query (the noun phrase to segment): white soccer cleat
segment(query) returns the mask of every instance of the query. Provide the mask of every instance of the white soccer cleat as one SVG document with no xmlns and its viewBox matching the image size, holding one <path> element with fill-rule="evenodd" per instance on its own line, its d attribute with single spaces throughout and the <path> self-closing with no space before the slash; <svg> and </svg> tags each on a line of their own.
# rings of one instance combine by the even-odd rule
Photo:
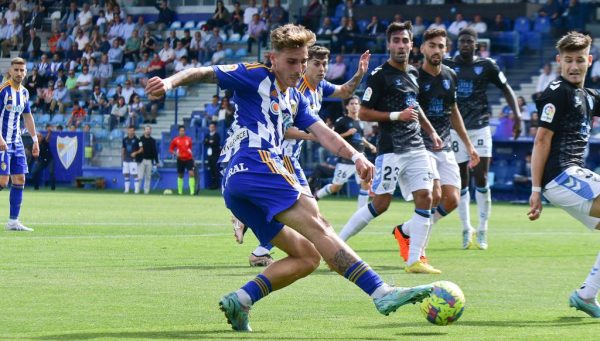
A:
<svg viewBox="0 0 600 341">
<path fill-rule="evenodd" d="M 466 250 L 471 248 L 473 244 L 473 238 L 475 234 L 475 230 L 472 228 L 467 229 L 469 230 L 463 230 L 463 237 L 462 248 Z"/>
<path fill-rule="evenodd" d="M 487 231 L 478 231 L 477 234 L 477 247 L 481 250 L 486 250 L 488 249 L 487 236 Z"/>
<path fill-rule="evenodd" d="M 12 221 L 9 221 L 6 225 L 6 230 L 11 231 L 20 231 L 33 232 L 34 230 L 23 225 L 20 221 L 16 220 Z"/>
</svg>

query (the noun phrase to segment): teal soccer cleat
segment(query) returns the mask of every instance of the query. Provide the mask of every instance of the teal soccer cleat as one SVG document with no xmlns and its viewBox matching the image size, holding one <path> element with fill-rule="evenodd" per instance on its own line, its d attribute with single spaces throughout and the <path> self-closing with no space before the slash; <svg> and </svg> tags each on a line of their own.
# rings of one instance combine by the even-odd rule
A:
<svg viewBox="0 0 600 341">
<path fill-rule="evenodd" d="M 569 302 L 570 307 L 574 307 L 576 310 L 580 310 L 595 318 L 600 318 L 600 306 L 597 300 L 594 298 L 592 302 L 588 302 L 580 297 L 576 290 L 570 297 Z"/>
<path fill-rule="evenodd" d="M 238 298 L 235 292 L 228 294 L 221 299 L 219 303 L 220 308 L 224 313 L 227 319 L 229 324 L 231 324 L 233 330 L 240 331 L 245 331 L 250 332 L 252 330 L 249 324 L 249 308 L 244 306 L 240 303 Z"/>
<path fill-rule="evenodd" d="M 395 311 L 400 307 L 406 304 L 420 302 L 424 299 L 429 296 L 433 289 L 433 285 L 423 285 L 415 287 L 407 288 L 399 287 L 382 297 L 373 300 L 378 311 L 382 314 L 386 316 Z"/>
</svg>

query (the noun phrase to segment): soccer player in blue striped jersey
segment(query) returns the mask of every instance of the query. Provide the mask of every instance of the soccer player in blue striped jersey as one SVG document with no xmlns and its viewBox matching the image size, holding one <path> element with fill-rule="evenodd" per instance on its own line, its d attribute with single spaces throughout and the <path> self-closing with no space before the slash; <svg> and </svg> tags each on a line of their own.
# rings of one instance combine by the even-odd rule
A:
<svg viewBox="0 0 600 341">
<path fill-rule="evenodd" d="M 370 54 L 368 50 L 362 54 L 356 72 L 351 79 L 341 85 L 333 84 L 324 79 L 327 72 L 330 55 L 330 50 L 323 46 L 313 45 L 308 50 L 308 60 L 306 69 L 303 76 L 296 87 L 308 100 L 311 113 L 316 117 L 319 115 L 323 99 L 329 97 L 345 99 L 350 98 L 354 93 L 368 69 Z M 314 139 L 311 135 L 294 127 L 292 127 L 286 131 L 285 139 L 282 146 L 284 165 L 290 173 L 295 174 L 300 185 L 304 187 L 306 191 L 310 191 L 306 177 L 299 161 L 303 141 Z M 272 248 L 271 244 L 258 246 L 251 254 L 249 258 L 250 265 L 267 266 L 273 261 L 269 253 Z M 314 195 L 319 199 L 336 192 L 341 188 L 342 184 L 333 185 L 329 184 Z M 368 202 L 368 189 L 361 189 L 359 196 L 359 207 Z"/>
<path fill-rule="evenodd" d="M 27 89 L 21 84 L 26 75 L 26 61 L 21 58 L 15 58 L 11 61 L 8 80 L 0 86 L 0 190 L 8 186 L 9 176 L 12 183 L 9 196 L 10 210 L 9 219 L 5 229 L 12 231 L 32 231 L 34 230 L 23 225 L 18 219 L 22 201 L 23 191 L 25 183 L 25 176 L 28 172 L 25 152 L 21 136 L 20 119 L 22 115 L 25 125 L 33 140 L 32 154 L 35 158 L 39 156 L 39 145 L 34 122 L 29 105 L 29 94 Z"/>
<path fill-rule="evenodd" d="M 154 77 L 147 82 L 146 93 L 153 99 L 178 86 L 199 82 L 218 83 L 220 87 L 234 91 L 233 99 L 237 106 L 234 116 L 233 132 L 227 139 L 219 161 L 226 163 L 222 185 L 226 205 L 238 219 L 251 228 L 261 243 L 270 242 L 286 253 L 287 257 L 275 261 L 256 277 L 237 290 L 223 297 L 219 304 L 233 330 L 250 331 L 248 315 L 252 305 L 273 291 L 281 289 L 310 274 L 320 265 L 321 256 L 332 269 L 357 285 L 372 298 L 378 311 L 386 316 L 406 304 L 420 301 L 431 293 L 432 285 L 426 285 L 413 288 L 399 288 L 388 285 L 346 244 L 338 237 L 331 226 L 320 213 L 316 202 L 310 193 L 305 192 L 296 179 L 284 166 L 280 155 L 285 132 L 292 123 L 299 129 L 309 131 L 326 148 L 343 158 L 352 159 L 362 179 L 369 181 L 373 175 L 374 167 L 370 162 L 310 112 L 308 102 L 295 87 L 305 69 L 308 58 L 308 47 L 315 43 L 315 34 L 301 26 L 288 24 L 271 31 L 272 53 L 270 57 L 272 68 L 259 64 L 220 65 L 186 69 L 166 79 Z"/>
</svg>

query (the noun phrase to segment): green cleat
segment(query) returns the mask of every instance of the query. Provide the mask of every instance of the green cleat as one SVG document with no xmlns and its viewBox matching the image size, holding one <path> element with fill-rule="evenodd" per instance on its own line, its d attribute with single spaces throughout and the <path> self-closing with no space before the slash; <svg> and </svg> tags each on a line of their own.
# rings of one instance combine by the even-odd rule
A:
<svg viewBox="0 0 600 341">
<path fill-rule="evenodd" d="M 590 300 L 584 300 L 577 294 L 577 290 L 570 296 L 569 302 L 569 306 L 573 307 L 577 310 L 580 310 L 595 318 L 600 318 L 600 305 L 596 299 Z"/>
<path fill-rule="evenodd" d="M 244 306 L 240 303 L 235 291 L 223 297 L 219 302 L 220 310 L 224 312 L 229 324 L 231 324 L 233 330 L 240 331 L 252 331 L 250 326 L 248 317 L 250 308 Z"/>
<path fill-rule="evenodd" d="M 423 285 L 410 288 L 398 287 L 384 296 L 373 300 L 378 311 L 382 314 L 386 316 L 395 311 L 400 307 L 406 304 L 420 302 L 424 299 L 429 296 L 433 289 L 433 285 Z"/>
</svg>

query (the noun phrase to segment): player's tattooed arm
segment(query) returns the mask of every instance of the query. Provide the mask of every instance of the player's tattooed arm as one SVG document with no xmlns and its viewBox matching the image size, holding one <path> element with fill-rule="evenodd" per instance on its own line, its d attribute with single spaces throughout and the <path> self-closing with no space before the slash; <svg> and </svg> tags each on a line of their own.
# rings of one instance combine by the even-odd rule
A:
<svg viewBox="0 0 600 341">
<path fill-rule="evenodd" d="M 180 86 L 189 85 L 195 83 L 217 83 L 217 79 L 215 71 L 212 67 L 200 67 L 196 68 L 192 68 L 180 71 L 167 79 L 171 82 L 173 88 Z"/>
<path fill-rule="evenodd" d="M 355 91 L 359 85 L 364 75 L 368 70 L 369 61 L 370 57 L 370 51 L 366 50 L 361 56 L 358 67 L 356 72 L 351 79 L 342 85 L 336 88 L 336 89 L 332 95 L 332 97 L 343 98 L 343 99 L 348 98 L 353 95 Z"/>
</svg>

